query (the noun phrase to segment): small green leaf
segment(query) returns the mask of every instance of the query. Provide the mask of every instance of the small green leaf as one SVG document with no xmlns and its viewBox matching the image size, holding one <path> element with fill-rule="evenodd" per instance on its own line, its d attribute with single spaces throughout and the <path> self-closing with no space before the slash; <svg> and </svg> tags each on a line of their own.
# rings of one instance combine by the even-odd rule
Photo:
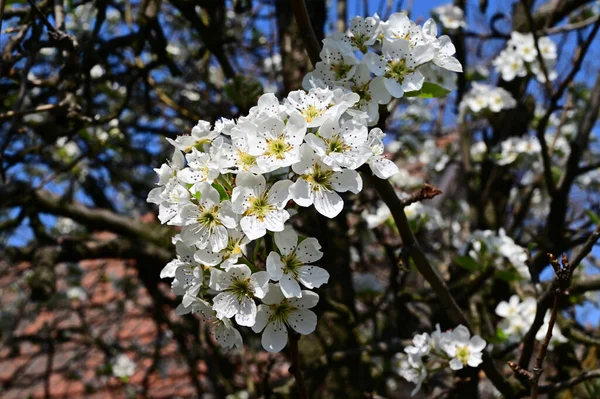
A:
<svg viewBox="0 0 600 399">
<path fill-rule="evenodd" d="M 508 282 L 516 281 L 520 281 L 522 278 L 520 274 L 514 269 L 508 269 L 506 270 L 497 270 L 495 274 L 497 278 L 504 280 Z"/>
<path fill-rule="evenodd" d="M 508 335 L 502 329 L 498 328 L 496 330 L 496 337 L 500 342 L 505 341 L 508 339 Z"/>
<path fill-rule="evenodd" d="M 481 265 L 472 258 L 468 256 L 459 256 L 454 259 L 454 262 L 459 266 L 469 271 L 476 271 L 481 269 Z"/>
<path fill-rule="evenodd" d="M 428 82 L 425 82 L 420 90 L 417 91 L 405 92 L 406 97 L 431 98 L 441 98 L 447 96 L 450 92 L 450 91 L 436 84 Z"/>
<path fill-rule="evenodd" d="M 224 187 L 218 183 L 213 183 L 212 186 L 213 187 L 219 192 L 221 202 L 222 201 L 230 199 Z"/>
<path fill-rule="evenodd" d="M 600 225 L 600 216 L 591 210 L 588 209 L 584 211 L 586 214 L 594 224 L 599 225 Z"/>
</svg>

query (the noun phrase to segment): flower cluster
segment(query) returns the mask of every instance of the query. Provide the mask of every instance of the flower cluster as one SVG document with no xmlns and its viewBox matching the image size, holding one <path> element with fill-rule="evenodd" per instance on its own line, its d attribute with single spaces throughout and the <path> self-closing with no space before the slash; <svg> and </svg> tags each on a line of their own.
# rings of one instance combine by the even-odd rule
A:
<svg viewBox="0 0 600 399">
<path fill-rule="evenodd" d="M 423 382 L 433 371 L 448 367 L 453 370 L 460 370 L 467 366 L 478 367 L 482 362 L 482 352 L 487 344 L 478 334 L 471 337 L 469 330 L 465 326 L 461 325 L 450 331 L 442 332 L 437 324 L 436 329 L 431 335 L 427 333 L 419 334 L 413 337 L 413 345 L 405 347 L 404 354 L 400 353 L 396 355 L 397 365 L 396 369 L 399 375 L 408 381 L 416 384 L 416 388 L 412 391 L 412 395 L 419 391 Z"/>
<path fill-rule="evenodd" d="M 196 313 L 211 327 L 215 338 L 223 347 L 242 346 L 242 336 L 236 327 L 245 326 L 262 335 L 262 345 L 267 351 L 276 352 L 287 346 L 288 328 L 302 334 L 310 334 L 316 327 L 317 317 L 311 310 L 320 298 L 313 290 L 328 282 L 330 273 L 315 264 L 323 256 L 316 238 L 300 237 L 289 224 L 293 204 L 299 207 L 313 206 L 324 217 L 335 218 L 345 206 L 341 193 L 360 193 L 363 183 L 357 168 L 367 164 L 375 176 L 386 179 L 398 172 L 396 164 L 384 156 L 383 133 L 378 127 L 369 130 L 368 126 L 378 119 L 378 104 L 387 104 L 392 96 L 401 97 L 405 91 L 419 91 L 425 80 L 421 70 L 426 67 L 441 71 L 461 71 L 460 65 L 452 56 L 454 49 L 448 37 L 437 38 L 435 24 L 429 20 L 423 28 L 414 24 L 403 14 L 393 14 L 387 23 L 375 18 L 354 18 L 348 34 L 334 34 L 325 39 L 320 61 L 313 72 L 305 79 L 306 90 L 293 91 L 281 102 L 272 94 L 263 94 L 248 113 L 235 121 L 222 118 L 213 127 L 209 122 L 199 121 L 189 134 L 168 141 L 176 148 L 172 160 L 155 170 L 159 177 L 158 186 L 149 193 L 148 201 L 159 206 L 159 220 L 167 225 L 180 226 L 181 230 L 173 239 L 178 256 L 161 271 L 161 278 L 173 278 L 172 291 L 183 298 L 177 314 Z M 381 45 L 383 56 L 367 50 L 376 43 Z M 267 251 L 266 259 L 256 256 L 258 251 Z"/>
<path fill-rule="evenodd" d="M 532 297 L 528 297 L 521 301 L 518 295 L 512 295 L 508 302 L 503 301 L 498 304 L 495 310 L 496 314 L 502 318 L 497 328 L 502 332 L 502 336 L 509 342 L 520 342 L 523 338 L 533 323 L 535 317 L 537 306 L 537 301 Z M 539 341 L 543 341 L 549 326 L 550 316 L 550 311 L 548 310 L 544 318 L 544 323 L 537 333 L 535 338 Z M 552 338 L 550 344 L 566 342 L 567 340 L 562 334 L 559 327 L 555 324 L 553 328 Z"/>
<path fill-rule="evenodd" d="M 474 82 L 471 90 L 467 93 L 465 95 L 459 106 L 460 114 L 463 115 L 467 112 L 478 114 L 487 111 L 495 113 L 499 112 L 505 109 L 510 109 L 516 107 L 516 102 L 509 92 L 504 89 Z"/>
<path fill-rule="evenodd" d="M 387 21 L 381 21 L 378 16 L 365 18 L 358 16 L 352 19 L 348 34 L 336 33 L 324 39 L 321 57 L 314 70 L 305 77 L 303 85 L 306 90 L 313 88 L 341 87 L 359 95 L 355 107 L 367 113 L 369 126 L 377 123 L 379 105 L 389 103 L 391 97 L 400 98 L 409 92 L 417 93 L 423 89 L 426 83 L 431 87 L 436 85 L 451 89 L 454 81 L 454 72 L 462 72 L 462 66 L 454 56 L 455 48 L 448 35 L 437 37 L 437 26 L 433 18 L 426 21 L 422 27 L 414 23 L 404 13 L 393 13 Z M 376 52 L 375 48 L 381 48 L 381 54 Z"/>
<path fill-rule="evenodd" d="M 545 69 L 549 80 L 553 80 L 558 76 L 555 68 L 557 53 L 556 44 L 548 37 L 540 37 L 537 44 L 545 67 L 540 66 L 535 40 L 531 33 L 525 34 L 517 32 L 512 32 L 506 48 L 494 59 L 493 64 L 502 77 L 506 81 L 511 81 L 517 77 L 523 77 L 530 73 L 534 74 L 537 80 L 543 83 L 546 81 Z"/>
<path fill-rule="evenodd" d="M 490 230 L 480 231 L 473 232 L 471 236 L 471 250 L 468 252 L 470 257 L 483 267 L 493 267 L 500 271 L 505 270 L 507 261 L 514 269 L 520 278 L 526 279 L 530 279 L 530 273 L 527 265 L 528 255 L 526 250 L 522 247 L 515 243 L 513 239 L 507 235 L 502 228 L 497 233 Z"/>
</svg>

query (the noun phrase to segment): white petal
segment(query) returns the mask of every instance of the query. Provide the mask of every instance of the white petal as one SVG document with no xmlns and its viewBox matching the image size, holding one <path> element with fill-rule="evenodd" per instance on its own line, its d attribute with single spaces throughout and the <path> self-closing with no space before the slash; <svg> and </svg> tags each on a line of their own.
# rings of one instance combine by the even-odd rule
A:
<svg viewBox="0 0 600 399">
<path fill-rule="evenodd" d="M 316 161 L 317 157 L 313 150 L 309 145 L 305 143 L 300 146 L 300 152 L 301 156 L 300 161 L 292 165 L 292 170 L 297 174 L 301 175 L 306 173 L 308 169 L 312 167 Z"/>
<path fill-rule="evenodd" d="M 398 81 L 394 79 L 393 79 L 388 78 L 384 79 L 384 84 L 387 90 L 390 94 L 392 96 L 396 98 L 401 98 L 404 94 L 404 90 L 403 85 L 398 82 Z"/>
<path fill-rule="evenodd" d="M 222 202 L 219 211 L 218 215 L 219 219 L 224 226 L 230 229 L 234 229 L 238 223 L 238 218 L 237 214 L 233 210 L 233 204 L 227 200 Z"/>
<path fill-rule="evenodd" d="M 299 178 L 295 183 L 290 186 L 290 191 L 291 197 L 295 203 L 306 208 L 314 203 L 312 198 L 309 184 L 303 179 Z"/>
<path fill-rule="evenodd" d="M 245 187 L 251 189 L 257 197 L 265 190 L 266 186 L 266 181 L 263 175 L 257 175 L 247 172 L 240 172 L 236 177 L 236 182 L 235 180 L 237 186 Z"/>
<path fill-rule="evenodd" d="M 486 346 L 487 345 L 485 340 L 483 340 L 480 336 L 476 335 L 470 339 L 470 343 L 469 346 L 472 351 L 477 352 L 481 352 Z"/>
<path fill-rule="evenodd" d="M 257 313 L 255 323 L 252 327 L 252 329 L 255 333 L 259 333 L 265 328 L 272 313 L 270 307 L 266 305 L 262 304 L 257 307 Z"/>
<path fill-rule="evenodd" d="M 260 271 L 253 274 L 250 279 L 250 283 L 252 288 L 254 292 L 254 296 L 258 298 L 263 298 L 267 293 L 269 285 L 269 273 L 265 271 Z"/>
<path fill-rule="evenodd" d="M 315 330 L 317 323 L 317 318 L 314 312 L 307 310 L 295 310 L 290 313 L 288 317 L 288 324 L 297 332 L 301 334 L 306 335 L 311 334 Z"/>
<path fill-rule="evenodd" d="M 214 290 L 221 291 L 226 289 L 231 286 L 231 276 L 227 273 L 220 270 L 216 268 L 212 268 L 210 277 L 209 286 L 211 288 Z"/>
<path fill-rule="evenodd" d="M 301 262 L 306 263 L 312 263 L 322 258 L 324 254 L 320 251 L 321 247 L 316 238 L 310 237 L 302 241 L 297 247 L 296 252 L 296 256 Z"/>
<path fill-rule="evenodd" d="M 268 213 L 264 218 L 264 225 L 269 231 L 278 232 L 283 231 L 285 226 L 284 225 L 285 221 L 289 220 L 290 214 L 285 210 L 276 210 Z"/>
<path fill-rule="evenodd" d="M 266 228 L 265 223 L 260 221 L 255 215 L 249 215 L 242 218 L 240 222 L 240 226 L 247 237 L 251 240 L 255 240 L 262 237 L 266 234 Z"/>
<path fill-rule="evenodd" d="M 222 250 L 227 246 L 228 240 L 228 233 L 227 229 L 223 226 L 215 226 L 211 235 L 210 236 L 210 246 L 213 252 L 218 252 Z"/>
<path fill-rule="evenodd" d="M 201 183 L 196 183 L 197 192 L 201 193 L 200 194 L 200 204 L 206 205 L 208 206 L 212 206 L 220 202 L 220 196 L 217 190 L 210 184 L 206 182 Z"/>
<path fill-rule="evenodd" d="M 235 294 L 230 292 L 222 292 L 213 298 L 213 308 L 217 313 L 216 318 L 230 318 L 234 316 L 239 310 L 240 304 Z"/>
<path fill-rule="evenodd" d="M 281 260 L 281 256 L 276 252 L 272 251 L 268 256 L 266 262 L 266 269 L 269 274 L 270 278 L 274 281 L 279 281 L 283 274 L 283 269 L 284 265 Z"/>
<path fill-rule="evenodd" d="M 279 352 L 286 346 L 287 342 L 288 334 L 286 326 L 280 321 L 273 321 L 267 325 L 262 335 L 261 341 L 263 348 L 269 352 Z"/>
<path fill-rule="evenodd" d="M 337 216 L 342 210 L 344 205 L 343 201 L 339 195 L 335 192 L 331 192 L 323 190 L 321 190 L 315 193 L 314 204 L 317 211 L 323 215 L 329 218 L 333 218 Z"/>
<path fill-rule="evenodd" d="M 402 85 L 403 89 L 407 92 L 420 90 L 422 88 L 424 80 L 424 76 L 418 71 L 414 71 L 416 72 L 409 74 L 405 76 Z"/>
<path fill-rule="evenodd" d="M 320 267 L 314 266 L 304 266 L 300 267 L 298 275 L 298 280 L 306 287 L 310 289 L 319 288 L 323 284 L 327 283 L 330 276 L 328 272 L 324 269 Z"/>
<path fill-rule="evenodd" d="M 222 259 L 222 255 L 206 249 L 202 249 L 197 251 L 194 255 L 194 260 L 197 262 L 207 266 L 215 266 L 220 263 Z"/>
<path fill-rule="evenodd" d="M 308 309 L 312 308 L 317 305 L 319 299 L 319 295 L 312 291 L 306 290 L 302 290 L 302 298 L 292 298 L 288 300 L 290 305 L 299 309 Z"/>
<path fill-rule="evenodd" d="M 437 59 L 439 58 L 434 59 L 433 63 L 440 67 L 453 72 L 463 72 L 463 69 L 461 64 L 456 58 L 452 57 L 444 57 L 444 58 Z"/>
<path fill-rule="evenodd" d="M 177 268 L 178 267 L 184 265 L 184 263 L 177 259 L 175 259 L 170 262 L 166 264 L 160 273 L 160 278 L 170 278 L 175 277 L 175 272 Z"/>
<path fill-rule="evenodd" d="M 264 304 L 271 305 L 277 304 L 284 300 L 284 297 L 278 284 L 276 284 L 270 283 L 269 286 L 268 291 L 264 298 L 261 299 Z"/>
<path fill-rule="evenodd" d="M 483 362 L 482 359 L 482 354 L 480 353 L 471 353 L 471 354 L 467 360 L 467 364 L 472 367 L 477 367 Z"/>
<path fill-rule="evenodd" d="M 387 65 L 383 57 L 371 52 L 369 52 L 363 57 L 363 61 L 367 66 L 371 72 L 377 76 L 381 76 L 385 73 L 386 65 Z"/>
<path fill-rule="evenodd" d="M 369 162 L 369 165 L 373 174 L 379 178 L 383 179 L 387 179 L 392 176 L 399 172 L 398 166 L 392 161 L 384 157 L 379 157 Z"/>
<path fill-rule="evenodd" d="M 296 247 L 298 240 L 298 236 L 296 232 L 290 227 L 286 227 L 283 231 L 275 233 L 274 238 L 276 244 L 279 251 L 282 255 L 289 255 Z"/>
<path fill-rule="evenodd" d="M 450 362 L 449 365 L 452 370 L 459 370 L 463 368 L 464 366 L 462 362 L 462 361 L 457 358 L 453 358 Z"/>
<path fill-rule="evenodd" d="M 280 180 L 273 184 L 273 185 L 269 191 L 268 198 L 268 203 L 277 206 L 280 210 L 284 207 L 290 198 L 290 194 L 289 189 L 293 182 L 290 180 Z"/>
<path fill-rule="evenodd" d="M 340 192 L 344 192 L 349 191 L 357 195 L 362 189 L 363 183 L 359 173 L 354 170 L 346 169 L 341 172 L 334 173 L 331 183 L 334 190 Z"/>
<path fill-rule="evenodd" d="M 288 274 L 284 274 L 280 280 L 280 285 L 281 291 L 286 298 L 298 297 L 302 297 L 302 292 L 299 284 L 292 276 Z"/>
<path fill-rule="evenodd" d="M 254 300 L 248 298 L 244 298 L 241 303 L 238 313 L 235 315 L 235 319 L 236 323 L 242 326 L 252 327 L 255 323 L 256 316 L 257 312 L 257 307 Z"/>
</svg>

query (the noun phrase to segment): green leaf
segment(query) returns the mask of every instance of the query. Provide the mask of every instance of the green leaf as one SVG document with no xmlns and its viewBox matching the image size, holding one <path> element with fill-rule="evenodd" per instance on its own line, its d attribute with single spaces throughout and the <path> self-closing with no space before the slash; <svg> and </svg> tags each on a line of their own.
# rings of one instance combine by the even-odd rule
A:
<svg viewBox="0 0 600 399">
<path fill-rule="evenodd" d="M 518 281 L 522 280 L 522 278 L 520 274 L 519 274 L 517 270 L 510 268 L 512 269 L 502 270 L 497 270 L 495 274 L 497 278 L 507 281 L 507 282 Z"/>
<path fill-rule="evenodd" d="M 230 199 L 224 187 L 218 183 L 213 183 L 212 186 L 213 187 L 219 192 L 221 202 L 222 201 Z"/>
<path fill-rule="evenodd" d="M 498 328 L 497 327 L 496 333 L 496 337 L 501 341 L 505 341 L 508 339 L 508 335 L 502 329 Z"/>
<path fill-rule="evenodd" d="M 600 216 L 591 210 L 587 209 L 589 210 L 585 210 L 586 215 L 587 215 L 594 224 L 599 225 L 600 225 Z"/>
<path fill-rule="evenodd" d="M 454 262 L 459 266 L 469 271 L 476 271 L 481 269 L 481 265 L 472 258 L 468 256 L 459 256 L 454 259 Z"/>
<path fill-rule="evenodd" d="M 425 82 L 420 90 L 417 91 L 405 92 L 405 97 L 431 98 L 441 98 L 447 96 L 450 92 L 450 91 L 436 84 L 428 82 Z"/>
</svg>

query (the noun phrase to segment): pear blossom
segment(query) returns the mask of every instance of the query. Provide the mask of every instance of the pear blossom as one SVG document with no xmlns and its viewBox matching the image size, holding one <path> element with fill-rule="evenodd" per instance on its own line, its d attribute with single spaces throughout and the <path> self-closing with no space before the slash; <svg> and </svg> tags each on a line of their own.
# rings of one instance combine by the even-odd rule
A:
<svg viewBox="0 0 600 399">
<path fill-rule="evenodd" d="M 284 230 L 284 222 L 290 218 L 289 213 L 283 209 L 290 197 L 290 193 L 289 189 L 292 184 L 291 180 L 281 180 L 276 182 L 270 189 L 266 190 L 266 179 L 261 175 L 255 175 L 247 172 L 243 172 L 237 175 L 236 182 L 237 186 L 233 190 L 232 197 L 233 211 L 242 216 L 240 222 L 240 226 L 245 235 L 251 240 L 259 238 L 265 235 L 267 230 L 275 232 Z"/>
<path fill-rule="evenodd" d="M 286 107 L 290 115 L 297 112 L 301 114 L 306 121 L 308 128 L 321 126 L 328 119 L 336 120 L 360 99 L 359 95 L 355 93 L 346 93 L 341 89 L 332 90 L 325 88 L 311 88 L 308 93 L 302 90 L 290 92 L 286 100 Z"/>
<path fill-rule="evenodd" d="M 226 247 L 228 240 L 228 232 L 227 228 L 235 228 L 237 224 L 237 216 L 234 212 L 230 201 L 226 201 L 220 202 L 220 196 L 217 190 L 208 183 L 204 182 L 196 184 L 196 191 L 200 197 L 197 205 L 192 203 L 186 205 L 182 208 L 181 212 L 183 223 L 183 228 L 181 234 L 182 241 L 189 246 L 196 245 L 201 249 L 209 246 L 211 250 L 217 252 Z"/>
<path fill-rule="evenodd" d="M 261 342 L 264 349 L 270 352 L 279 352 L 287 345 L 288 331 L 288 327 L 301 334 L 306 335 L 311 333 L 316 329 L 317 319 L 315 313 L 309 310 L 318 304 L 319 295 L 313 291 L 303 290 L 301 297 L 295 298 L 285 298 L 280 288 L 277 284 L 270 283 L 267 294 L 262 299 L 262 304 L 258 306 L 258 313 L 256 319 L 256 323 L 252 326 L 252 330 L 257 333 L 262 332 L 262 337 Z"/>
<path fill-rule="evenodd" d="M 177 178 L 183 183 L 192 184 L 200 182 L 206 182 L 211 183 L 219 176 L 219 172 L 217 163 L 213 161 L 211 156 L 207 153 L 200 152 L 196 148 L 192 148 L 192 152 L 187 154 L 186 158 L 188 162 L 188 167 L 183 169 L 177 174 Z"/>
<path fill-rule="evenodd" d="M 307 124 L 305 119 L 299 114 L 293 113 L 286 122 L 281 118 L 273 116 L 259 119 L 256 123 L 254 132 L 250 131 L 247 136 L 248 144 L 248 153 L 256 158 L 257 165 L 265 172 L 269 172 L 282 167 L 289 166 L 298 161 L 299 157 L 298 149 L 306 133 Z"/>
<path fill-rule="evenodd" d="M 365 62 L 373 74 L 384 77 L 384 84 L 390 95 L 396 98 L 402 98 L 405 92 L 421 90 L 424 80 L 423 75 L 418 71 L 417 67 L 427 62 L 431 61 L 434 57 L 434 52 L 430 45 L 420 45 L 414 48 L 410 48 L 410 42 L 403 39 L 398 39 L 394 41 L 384 41 L 382 48 L 382 57 L 378 56 L 374 53 L 369 53 L 365 55 Z"/>
<path fill-rule="evenodd" d="M 194 258 L 196 261 L 208 266 L 214 266 L 219 265 L 222 269 L 226 270 L 237 263 L 240 257 L 244 255 L 244 247 L 251 241 L 246 235 L 239 231 L 234 229 L 228 229 L 228 241 L 226 247 L 216 253 L 207 248 L 198 250 L 194 254 Z"/>
<path fill-rule="evenodd" d="M 367 161 L 372 154 L 369 148 L 366 144 L 368 136 L 368 131 L 366 126 L 359 120 L 353 118 L 340 123 L 336 120 L 328 120 L 323 124 L 319 130 L 318 136 L 312 133 L 307 134 L 304 141 L 311 147 L 324 164 L 336 171 L 340 171 L 344 168 L 351 169 L 356 169 Z"/>
<path fill-rule="evenodd" d="M 283 294 L 286 298 L 297 297 L 301 297 L 302 293 L 299 283 L 309 289 L 318 288 L 323 284 L 327 283 L 329 279 L 329 274 L 325 269 L 310 264 L 322 258 L 323 254 L 320 250 L 321 246 L 315 238 L 307 238 L 298 244 L 298 234 L 292 228 L 287 228 L 281 232 L 275 233 L 275 240 L 279 253 L 273 251 L 269 253 L 266 262 L 267 271 L 271 280 L 278 281 Z"/>
<path fill-rule="evenodd" d="M 509 301 L 501 301 L 497 306 L 495 310 L 496 314 L 502 318 L 497 327 L 503 332 L 509 342 L 520 342 L 532 325 L 536 315 L 537 305 L 536 299 L 532 297 L 526 297 L 522 302 L 518 295 L 514 295 L 509 298 Z M 567 340 L 562 333 L 558 325 L 554 324 L 549 348 L 552 349 L 555 344 L 566 342 Z M 544 316 L 543 324 L 536 334 L 536 340 L 543 342 L 549 327 L 550 315 L 549 309 Z"/>
<path fill-rule="evenodd" d="M 300 149 L 302 156 L 300 161 L 292 166 L 293 171 L 300 176 L 290 187 L 289 192 L 292 200 L 300 206 L 307 207 L 314 204 L 316 210 L 323 215 L 329 218 L 333 218 L 339 214 L 343 208 L 343 201 L 337 192 L 344 192 L 349 191 L 356 194 L 362 190 L 362 180 L 360 176 L 356 171 L 349 169 L 337 172 L 321 162 L 310 146 L 303 144 Z"/>
<path fill-rule="evenodd" d="M 135 373 L 136 365 L 127 355 L 123 354 L 119 354 L 119 355 L 112 359 L 111 364 L 112 372 L 115 377 L 122 378 L 126 378 L 130 377 Z"/>
<path fill-rule="evenodd" d="M 471 336 L 469 330 L 464 326 L 460 325 L 450 333 L 449 339 L 443 344 L 443 349 L 451 358 L 449 365 L 452 370 L 459 370 L 466 366 L 476 367 L 482 363 L 482 350 L 486 347 L 486 343 L 482 338 L 477 335 Z"/>
<path fill-rule="evenodd" d="M 194 147 L 200 150 L 204 150 L 213 140 L 219 136 L 220 132 L 212 129 L 210 122 L 201 120 L 192 128 L 191 135 L 179 136 L 174 140 L 167 138 L 166 140 L 179 150 L 187 153 L 191 151 Z"/>
<path fill-rule="evenodd" d="M 181 315 L 190 313 L 199 314 L 203 322 L 208 324 L 212 335 L 222 348 L 241 348 L 243 344 L 242 336 L 238 330 L 233 325 L 230 319 L 226 318 L 220 319 L 216 317 L 216 312 L 213 310 L 208 302 L 197 297 L 185 294 L 183 303 L 176 308 L 176 314 Z"/>
<path fill-rule="evenodd" d="M 451 3 L 448 3 L 437 7 L 433 9 L 433 13 L 437 15 L 439 19 L 443 26 L 447 29 L 455 29 L 462 28 L 466 27 L 466 23 L 464 13 L 462 9 L 458 7 Z"/>
<path fill-rule="evenodd" d="M 383 155 L 384 150 L 383 139 L 386 135 L 378 127 L 370 131 L 368 135 L 367 144 L 371 151 L 371 156 L 369 157 L 368 164 L 373 174 L 382 179 L 386 179 L 399 172 L 398 166 L 394 162 Z"/>
<path fill-rule="evenodd" d="M 160 274 L 160 278 L 175 277 L 175 273 L 176 269 L 180 266 L 189 265 L 194 266 L 202 266 L 196 260 L 194 255 L 196 250 L 195 246 L 189 246 L 182 242 L 178 236 L 176 243 L 176 258 L 170 262 L 161 270 Z"/>
<path fill-rule="evenodd" d="M 213 308 L 216 312 L 216 317 L 220 319 L 235 317 L 236 323 L 242 326 L 254 326 L 257 308 L 253 298 L 263 298 L 266 294 L 268 287 L 269 276 L 267 272 L 263 271 L 252 273 L 249 267 L 245 265 L 234 265 L 226 271 L 222 271 L 212 267 L 210 277 L 209 288 L 220 292 L 213 299 Z"/>
</svg>

